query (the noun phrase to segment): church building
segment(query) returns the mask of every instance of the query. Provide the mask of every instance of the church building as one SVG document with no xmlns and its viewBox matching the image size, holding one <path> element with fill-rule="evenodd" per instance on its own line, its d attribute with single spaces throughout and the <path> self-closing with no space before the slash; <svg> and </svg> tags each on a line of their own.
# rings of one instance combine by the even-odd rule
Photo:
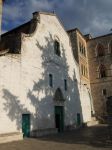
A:
<svg viewBox="0 0 112 150">
<path fill-rule="evenodd" d="M 35 137 L 62 132 L 69 130 L 76 129 L 84 125 L 90 126 L 98 123 L 98 121 L 102 122 L 106 122 L 107 114 L 107 101 L 112 95 L 112 91 L 111 87 L 112 81 L 112 33 L 94 38 L 89 34 L 83 35 L 78 28 L 66 31 L 56 14 L 45 12 L 34 12 L 31 20 L 28 22 L 16 28 L 1 35 L 0 48 L 0 124 L 0 143 L 23 139 L 23 137 Z M 0 0 L 0 27 L 2 20 L 2 8 L 3 0 Z"/>
<path fill-rule="evenodd" d="M 1 122 L 0 127 L 0 134 L 2 135 L 7 134 L 8 138 L 5 137 L 5 142 L 8 141 L 22 139 L 22 137 L 30 137 L 28 136 L 36 137 L 48 134 L 51 134 L 68 130 L 75 129 L 83 124 L 86 124 L 91 121 L 92 117 L 92 109 L 91 94 L 89 88 L 84 85 L 84 83 L 82 84 L 80 77 L 79 64 L 75 59 L 73 55 L 70 38 L 68 34 L 61 23 L 57 17 L 55 13 L 38 12 L 34 12 L 31 21 L 28 22 L 6 33 L 1 36 L 0 51 L 0 91 L 0 97 L 1 101 L 0 106 L 0 112 L 1 110 L 0 119 Z M 3 142 L 3 136 L 1 136 L 1 141 Z"/>
</svg>

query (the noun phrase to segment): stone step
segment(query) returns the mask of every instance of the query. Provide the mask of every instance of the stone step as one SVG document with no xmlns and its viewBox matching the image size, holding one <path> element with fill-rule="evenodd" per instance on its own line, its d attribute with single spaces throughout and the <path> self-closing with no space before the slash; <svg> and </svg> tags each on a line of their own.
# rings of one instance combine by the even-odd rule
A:
<svg viewBox="0 0 112 150">
<path fill-rule="evenodd" d="M 96 118 L 97 117 L 92 117 L 91 120 L 93 121 L 97 121 Z"/>
<path fill-rule="evenodd" d="M 0 134 L 0 143 L 5 143 L 15 141 L 22 140 L 23 138 L 23 134 L 19 132 L 16 132 L 14 133 Z"/>
<path fill-rule="evenodd" d="M 94 121 L 89 121 L 87 124 L 88 127 L 98 125 L 99 123 L 100 122 L 96 120 Z"/>
<path fill-rule="evenodd" d="M 99 121 L 95 118 L 97 117 L 93 117 L 92 116 L 91 121 L 90 120 L 87 124 L 88 128 L 90 126 L 98 125 L 99 123 Z"/>
</svg>

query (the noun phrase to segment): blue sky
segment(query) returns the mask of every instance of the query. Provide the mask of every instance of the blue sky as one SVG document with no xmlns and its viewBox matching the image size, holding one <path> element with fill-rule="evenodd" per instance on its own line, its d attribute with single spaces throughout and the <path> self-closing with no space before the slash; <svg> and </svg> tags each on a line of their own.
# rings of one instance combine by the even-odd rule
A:
<svg viewBox="0 0 112 150">
<path fill-rule="evenodd" d="M 76 27 L 80 29 L 84 34 L 90 33 L 95 36 L 106 34 L 110 33 L 110 29 L 112 28 L 112 0 L 6 0 L 5 5 L 4 3 L 3 13 L 2 32 L 5 32 L 28 21 L 32 18 L 32 13 L 36 11 L 48 11 L 52 12 L 54 11 L 61 20 L 66 29 L 71 29 Z"/>
</svg>

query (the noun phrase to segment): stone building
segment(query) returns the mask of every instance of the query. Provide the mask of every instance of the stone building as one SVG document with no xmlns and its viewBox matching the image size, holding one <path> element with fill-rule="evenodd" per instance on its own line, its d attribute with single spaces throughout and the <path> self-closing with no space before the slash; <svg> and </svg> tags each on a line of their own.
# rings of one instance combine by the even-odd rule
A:
<svg viewBox="0 0 112 150">
<path fill-rule="evenodd" d="M 0 109 L 1 112 L 0 117 L 0 142 L 22 139 L 23 136 L 38 136 L 60 132 L 68 129 L 72 129 L 83 124 L 91 125 L 95 119 L 94 116 L 100 120 L 104 120 L 106 117 L 106 101 L 108 97 L 111 97 L 112 59 L 112 34 L 110 34 L 94 38 L 90 35 L 84 35 L 76 28 L 67 32 L 57 17 L 54 13 L 39 12 L 35 12 L 32 19 L 28 22 L 6 33 L 1 36 L 0 49 L 0 100 L 1 98 Z M 1 7 L 2 8 L 2 1 L 0 1 Z"/>
<path fill-rule="evenodd" d="M 88 56 L 87 43 L 86 39 L 83 34 L 79 31 L 79 29 L 75 28 L 77 29 L 69 30 L 68 33 L 69 34 L 72 46 L 73 54 L 75 59 L 79 65 L 79 69 L 80 79 L 81 83 L 80 81 L 80 93 L 81 91 L 85 91 L 85 92 L 81 92 L 83 93 L 82 96 L 83 105 L 86 106 L 81 109 L 84 109 L 84 112 L 86 112 L 86 114 L 83 116 L 87 116 L 85 115 L 88 114 L 89 111 L 91 111 L 91 116 L 94 115 L 93 99 L 92 98 L 91 93 L 90 82 L 89 71 Z M 85 96 L 86 91 L 88 93 L 88 96 L 90 100 L 90 102 L 88 101 L 86 96 L 87 94 Z M 88 109 L 85 109 L 86 108 Z"/>
<path fill-rule="evenodd" d="M 74 29 L 69 31 L 68 32 L 72 43 L 72 47 L 74 56 L 78 63 L 80 67 L 80 75 L 82 83 L 87 87 L 92 95 L 91 100 L 91 105 L 92 115 L 96 117 L 99 121 L 103 122 L 106 121 L 107 112 L 106 103 L 107 99 L 112 96 L 111 82 L 112 78 L 112 34 L 108 34 L 106 35 L 93 38 L 90 34 L 86 35 L 82 35 L 82 34 L 78 29 Z"/>
<path fill-rule="evenodd" d="M 1 122 L 0 127 L 0 134 L 4 134 L 11 135 L 13 140 L 22 139 L 22 134 L 25 136 L 39 136 L 52 133 L 61 132 L 67 129 L 71 129 L 81 125 L 82 123 L 86 123 L 91 121 L 91 114 L 92 110 L 91 103 L 88 78 L 89 78 L 88 71 L 80 76 L 80 71 L 81 63 L 80 66 L 74 58 L 70 39 L 62 24 L 60 22 L 56 15 L 52 13 L 38 12 L 34 12 L 32 20 L 2 35 L 2 41 L 0 45 L 0 97 L 1 101 L 0 106 L 0 112 L 1 110 L 0 118 Z M 84 54 L 84 60 L 86 68 L 88 65 L 87 59 Z M 79 35 L 80 40 L 83 42 L 82 35 Z M 80 55 L 79 57 L 81 62 L 83 61 Z"/>
<path fill-rule="evenodd" d="M 92 96 L 94 100 L 94 105 L 95 113 L 98 119 L 102 121 L 104 121 L 106 118 L 107 114 L 106 109 L 107 111 L 106 104 L 107 98 L 112 96 L 112 87 L 111 89 L 112 81 L 112 34 L 106 34 L 108 35 L 101 36 L 94 38 L 92 38 L 87 41 L 88 57 L 89 66 L 90 82 L 91 86 Z"/>
<path fill-rule="evenodd" d="M 104 120 L 106 117 L 106 103 L 108 97 L 111 97 L 112 59 L 112 34 L 110 34 L 94 38 L 90 35 L 83 35 L 77 28 L 72 30 L 66 31 L 55 14 L 43 12 L 35 12 L 32 19 L 28 22 L 6 33 L 1 36 L 0 49 L 0 101 L 1 99 L 0 108 L 1 113 L 0 116 L 0 143 L 3 142 L 21 139 L 23 136 L 38 136 L 60 132 L 61 132 L 67 129 L 72 129 L 83 124 L 91 125 L 95 119 L 93 116 L 100 120 Z M 2 0 L 0 1 L 1 13 L 0 19 L 2 17 Z"/>
</svg>

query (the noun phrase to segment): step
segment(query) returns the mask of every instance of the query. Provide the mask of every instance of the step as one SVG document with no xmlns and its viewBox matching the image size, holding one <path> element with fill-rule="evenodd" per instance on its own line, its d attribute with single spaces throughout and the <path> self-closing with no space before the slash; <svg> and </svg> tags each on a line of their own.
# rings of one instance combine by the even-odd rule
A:
<svg viewBox="0 0 112 150">
<path fill-rule="evenodd" d="M 97 121 L 96 118 L 97 117 L 92 117 L 91 120 L 93 121 Z"/>
<path fill-rule="evenodd" d="M 88 127 L 98 125 L 99 123 L 99 121 L 95 120 L 97 121 L 89 121 L 87 124 Z"/>
<path fill-rule="evenodd" d="M 22 140 L 23 138 L 23 134 L 19 132 L 14 132 L 14 133 L 0 134 L 0 143 L 5 143 L 15 141 Z"/>
</svg>

